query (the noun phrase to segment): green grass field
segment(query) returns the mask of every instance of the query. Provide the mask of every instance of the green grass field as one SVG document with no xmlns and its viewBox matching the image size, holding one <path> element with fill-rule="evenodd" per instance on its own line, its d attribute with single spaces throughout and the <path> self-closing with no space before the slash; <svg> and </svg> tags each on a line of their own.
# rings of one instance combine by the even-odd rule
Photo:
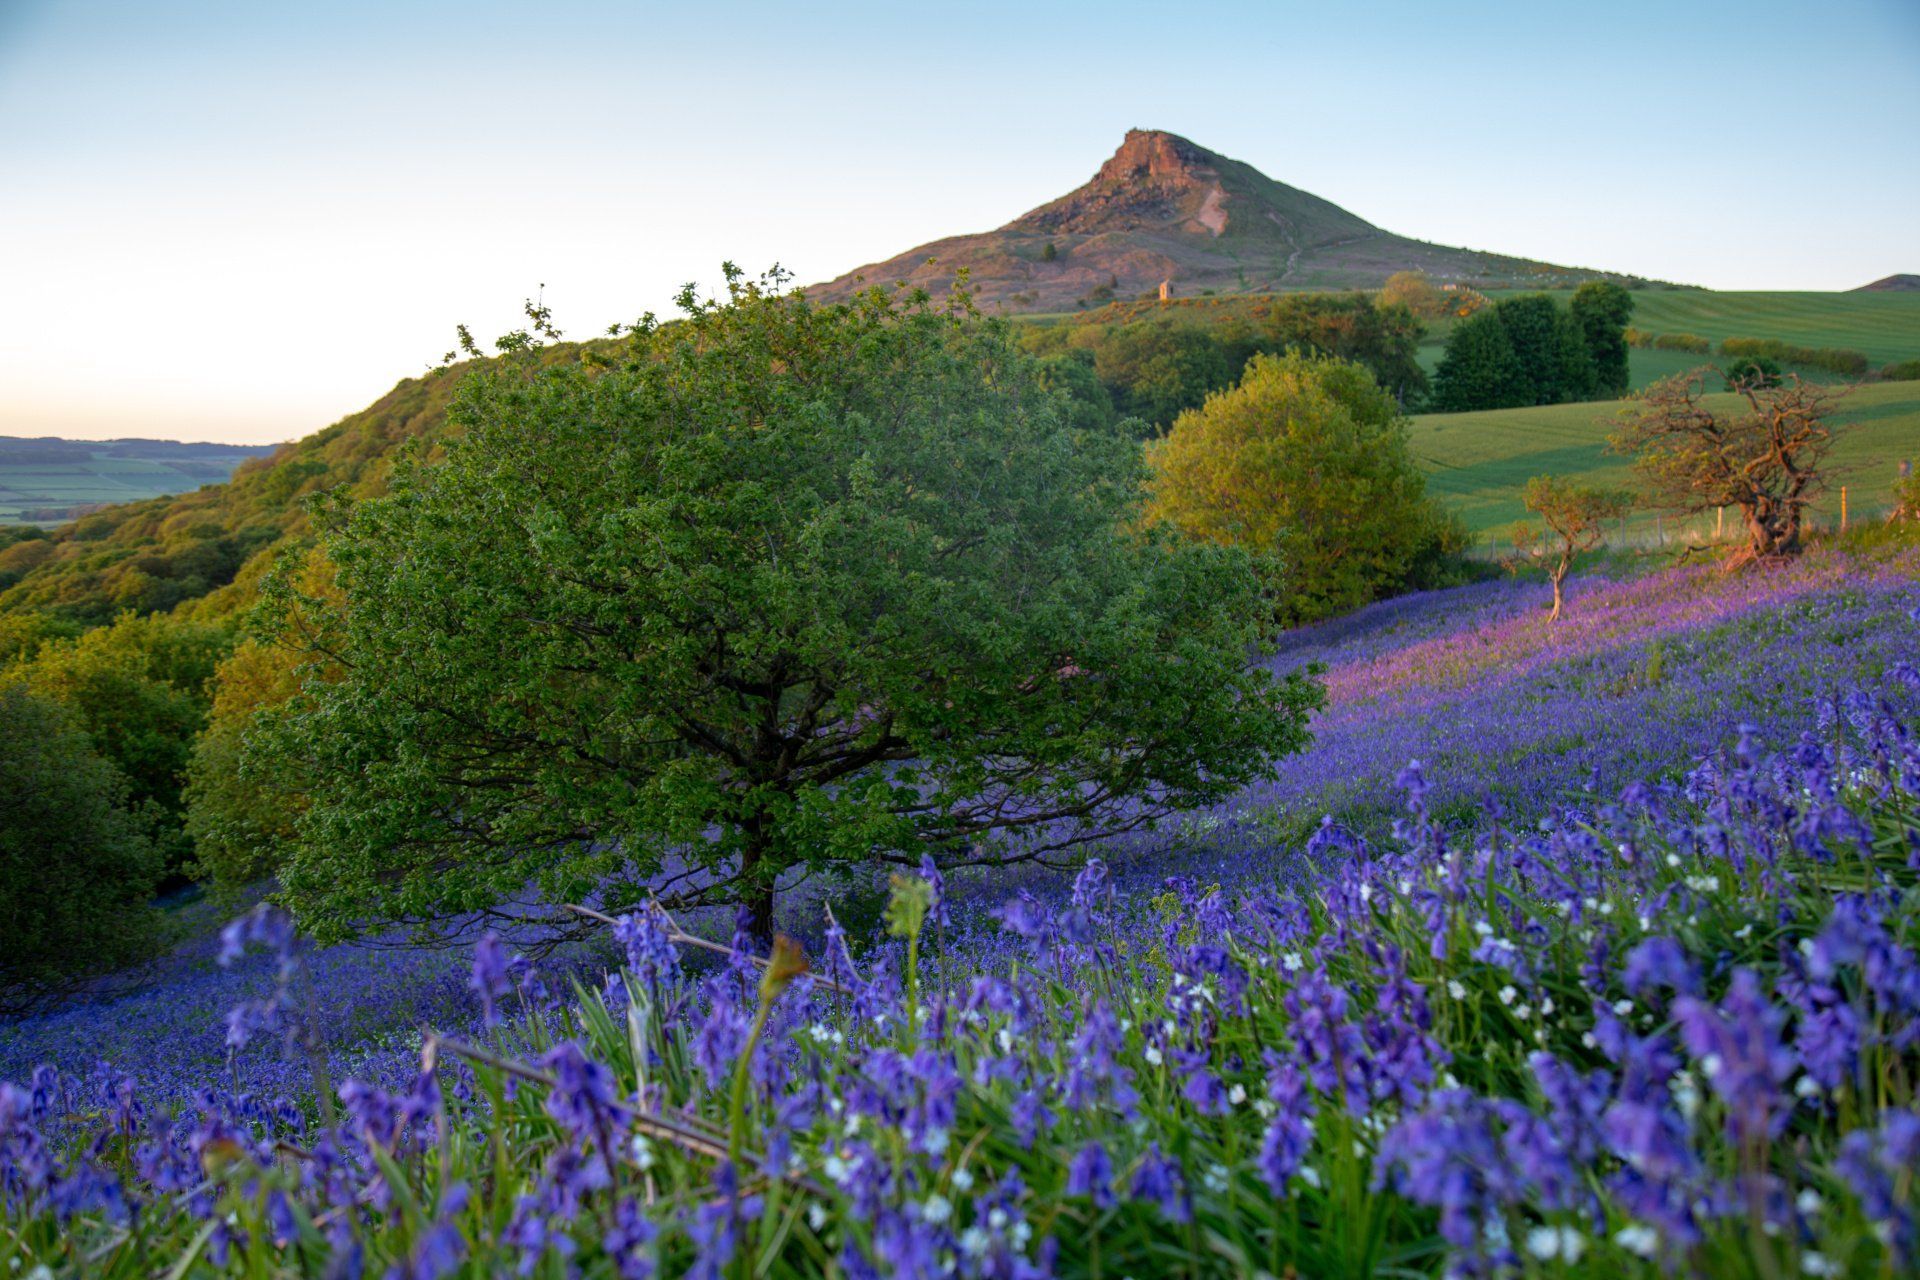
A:
<svg viewBox="0 0 1920 1280">
<path fill-rule="evenodd" d="M 1717 344 L 1728 337 L 1773 338 L 1805 346 L 1851 348 L 1865 353 L 1876 368 L 1891 361 L 1920 358 L 1920 293 L 1717 292 L 1698 290 L 1636 290 L 1632 326 L 1657 333 L 1693 333 Z M 1637 391 L 1659 379 L 1719 359 L 1675 351 L 1634 349 L 1630 354 L 1631 387 Z M 1430 376 L 1437 369 L 1449 325 L 1435 325 L 1417 354 Z M 1810 377 L 1828 381 L 1833 375 L 1805 370 Z"/>
<path fill-rule="evenodd" d="M 168 441 L 131 440 L 90 442 L 0 437 L 0 524 L 55 525 L 102 504 L 127 502 L 189 491 L 229 478 L 236 466 L 250 456 L 271 451 L 272 446 L 186 445 Z"/>
<path fill-rule="evenodd" d="M 1519 496 L 1529 477 L 1546 474 L 1629 488 L 1634 480 L 1629 461 L 1606 452 L 1606 442 L 1624 405 L 1620 402 L 1593 402 L 1473 413 L 1424 415 L 1414 418 L 1410 434 L 1411 451 L 1428 475 L 1429 490 L 1459 514 L 1471 530 L 1495 539 L 1526 515 Z M 1846 397 L 1836 418 L 1842 429 L 1830 461 L 1831 485 L 1815 509 L 1822 524 L 1838 519 L 1841 485 L 1847 486 L 1851 519 L 1874 519 L 1886 511 L 1901 459 L 1920 461 L 1920 382 L 1862 385 Z M 1655 517 L 1639 514 L 1629 520 L 1625 533 L 1631 538 L 1652 533 Z M 1708 398 L 1712 406 L 1732 408 L 1735 397 L 1723 395 Z M 1660 526 L 1668 535 L 1677 532 L 1670 520 Z"/>
<path fill-rule="evenodd" d="M 1807 346 L 1851 348 L 1864 352 L 1876 365 L 1920 357 L 1920 292 L 1857 292 L 1831 293 L 1675 291 L 1636 291 L 1633 326 L 1657 333 L 1688 332 L 1708 338 L 1716 344 L 1729 337 L 1772 338 Z"/>
</svg>

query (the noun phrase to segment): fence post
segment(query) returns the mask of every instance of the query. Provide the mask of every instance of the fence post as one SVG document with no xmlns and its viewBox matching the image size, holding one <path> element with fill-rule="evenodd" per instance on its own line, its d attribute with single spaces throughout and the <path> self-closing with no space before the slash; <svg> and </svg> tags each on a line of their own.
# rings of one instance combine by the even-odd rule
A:
<svg viewBox="0 0 1920 1280">
<path fill-rule="evenodd" d="M 1840 532 L 1845 534 L 1848 524 L 1848 493 L 1847 486 L 1842 485 L 1840 491 Z"/>
<path fill-rule="evenodd" d="M 1714 538 L 1716 542 L 1720 541 L 1723 535 L 1724 521 L 1724 504 L 1716 508 L 1716 521 Z"/>
</svg>

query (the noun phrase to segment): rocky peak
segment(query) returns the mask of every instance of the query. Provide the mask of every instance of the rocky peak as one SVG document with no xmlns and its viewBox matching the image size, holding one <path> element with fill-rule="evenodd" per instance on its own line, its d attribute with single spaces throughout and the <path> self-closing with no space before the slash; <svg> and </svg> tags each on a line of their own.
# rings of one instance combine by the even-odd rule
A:
<svg viewBox="0 0 1920 1280">
<path fill-rule="evenodd" d="M 1218 237 L 1226 224 L 1218 156 L 1181 137 L 1163 131 L 1130 129 L 1117 152 L 1103 165 L 1093 179 L 1075 191 L 1016 220 L 1009 228 L 1049 233 L 1060 232 L 1087 234 L 1185 225 L 1194 232 Z"/>
<path fill-rule="evenodd" d="M 1093 181 L 1098 184 L 1190 186 L 1212 180 L 1216 156 L 1186 139 L 1163 131 L 1130 129 L 1115 154 L 1104 163 Z"/>
</svg>

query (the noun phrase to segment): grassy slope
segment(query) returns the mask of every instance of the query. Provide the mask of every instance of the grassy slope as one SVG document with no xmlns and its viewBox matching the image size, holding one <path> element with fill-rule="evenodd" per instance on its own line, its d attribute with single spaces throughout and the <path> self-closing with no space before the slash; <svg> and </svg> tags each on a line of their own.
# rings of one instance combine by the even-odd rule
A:
<svg viewBox="0 0 1920 1280">
<path fill-rule="evenodd" d="M 1657 332 L 1691 332 L 1718 342 L 1729 337 L 1773 338 L 1808 346 L 1853 348 L 1865 352 L 1876 364 L 1920 357 L 1920 292 L 1812 293 L 1778 292 L 1641 291 L 1635 294 L 1634 326 Z"/>
<path fill-rule="evenodd" d="M 1502 531 L 1525 515 L 1518 495 L 1529 477 L 1546 473 L 1627 487 L 1634 480 L 1627 460 L 1607 453 L 1604 446 L 1622 406 L 1611 401 L 1472 413 L 1423 415 L 1414 419 L 1410 437 L 1412 450 L 1429 476 L 1429 487 L 1477 532 Z M 1875 515 L 1886 507 L 1899 459 L 1920 459 L 1920 382 L 1863 385 L 1845 399 L 1838 420 L 1847 425 L 1832 456 L 1833 487 L 1816 508 L 1824 518 L 1837 518 L 1840 484 L 1848 485 L 1851 512 L 1855 517 Z M 1651 526 L 1651 516 L 1632 519 L 1630 528 Z M 1732 396 L 1715 396 L 1709 403 L 1732 407 Z"/>
<path fill-rule="evenodd" d="M 1896 360 L 1920 358 L 1920 293 L 1877 292 L 1865 293 L 1718 292 L 1699 290 L 1636 290 L 1633 326 L 1656 333 L 1694 333 L 1717 344 L 1728 337 L 1773 338 L 1805 346 L 1852 348 L 1864 352 L 1876 366 Z M 1629 359 L 1633 389 L 1716 358 L 1662 350 L 1634 350 Z M 1438 367 L 1447 327 L 1434 325 L 1419 352 L 1420 361 L 1430 374 Z"/>
</svg>

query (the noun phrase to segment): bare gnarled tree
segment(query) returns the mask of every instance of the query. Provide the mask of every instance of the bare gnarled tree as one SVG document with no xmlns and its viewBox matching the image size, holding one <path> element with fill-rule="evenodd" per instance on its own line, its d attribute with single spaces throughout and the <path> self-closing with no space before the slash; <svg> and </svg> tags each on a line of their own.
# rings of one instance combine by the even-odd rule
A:
<svg viewBox="0 0 1920 1280">
<path fill-rule="evenodd" d="M 1828 420 L 1847 388 L 1811 383 L 1791 373 L 1774 386 L 1755 379 L 1734 382 L 1732 411 L 1713 405 L 1730 397 L 1703 392 L 1712 369 L 1704 367 L 1657 382 L 1643 391 L 1610 441 L 1613 451 L 1633 457 L 1652 504 L 1691 515 L 1726 506 L 1736 507 L 1748 533 L 1748 542 L 1733 558 L 1732 565 L 1791 556 L 1799 552 L 1806 509 L 1825 487 L 1821 467 L 1835 441 L 1835 426 Z"/>
</svg>

